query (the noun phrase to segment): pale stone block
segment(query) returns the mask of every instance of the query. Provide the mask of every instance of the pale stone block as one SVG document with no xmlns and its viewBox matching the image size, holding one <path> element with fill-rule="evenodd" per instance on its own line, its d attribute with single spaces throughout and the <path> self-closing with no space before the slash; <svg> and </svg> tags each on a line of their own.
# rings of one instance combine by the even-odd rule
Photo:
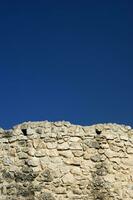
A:
<svg viewBox="0 0 133 200">
<path fill-rule="evenodd" d="M 60 155 L 67 158 L 71 158 L 74 157 L 73 153 L 69 150 L 65 151 L 60 151 L 59 154 Z"/>
<path fill-rule="evenodd" d="M 48 149 L 56 149 L 57 147 L 57 142 L 48 142 L 46 145 Z"/>
<path fill-rule="evenodd" d="M 129 154 L 133 154 L 133 147 L 127 147 L 127 153 Z"/>
<path fill-rule="evenodd" d="M 75 180 L 74 176 L 70 173 L 66 174 L 62 179 L 63 183 L 67 184 L 71 184 L 70 185 L 74 183 L 75 181 Z"/>
<path fill-rule="evenodd" d="M 70 148 L 67 142 L 63 142 L 65 143 L 59 144 L 57 146 L 57 150 L 68 150 Z"/>
<path fill-rule="evenodd" d="M 39 165 L 39 159 L 37 158 L 34 158 L 27 160 L 27 164 L 30 166 L 35 167 Z"/>
</svg>

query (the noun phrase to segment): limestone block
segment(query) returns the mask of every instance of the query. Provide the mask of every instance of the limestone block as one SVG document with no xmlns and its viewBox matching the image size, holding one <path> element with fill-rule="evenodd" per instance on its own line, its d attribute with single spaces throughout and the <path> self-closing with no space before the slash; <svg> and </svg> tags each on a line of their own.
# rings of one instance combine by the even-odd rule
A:
<svg viewBox="0 0 133 200">
<path fill-rule="evenodd" d="M 129 147 L 131 146 L 127 147 L 127 153 L 129 154 L 133 154 L 133 147 Z"/>
<path fill-rule="evenodd" d="M 69 142 L 70 149 L 73 150 L 82 150 L 82 147 L 80 143 L 76 142 Z"/>
<path fill-rule="evenodd" d="M 30 156 L 34 156 L 36 152 L 36 150 L 32 147 L 33 148 L 29 148 L 28 155 Z"/>
<path fill-rule="evenodd" d="M 68 150 L 70 148 L 67 142 L 63 142 L 65 143 L 59 144 L 57 146 L 57 150 Z"/>
<path fill-rule="evenodd" d="M 35 167 L 39 165 L 39 159 L 37 158 L 34 158 L 27 160 L 26 164 L 27 162 L 28 165 L 29 166 Z"/>
<path fill-rule="evenodd" d="M 119 157 L 118 156 L 117 152 L 115 152 L 109 149 L 105 149 L 107 150 L 103 153 L 109 158 L 115 157 Z"/>
<path fill-rule="evenodd" d="M 66 194 L 66 188 L 62 187 L 58 187 L 55 189 L 55 193 L 58 194 Z"/>
<path fill-rule="evenodd" d="M 72 151 L 69 150 L 65 151 L 67 150 L 63 151 L 60 151 L 59 154 L 60 155 L 66 158 L 71 158 L 75 156 L 73 154 Z"/>
<path fill-rule="evenodd" d="M 70 184 L 70 185 L 74 183 L 75 181 L 74 176 L 70 173 L 66 174 L 62 179 L 63 183 L 64 183 L 68 185 Z"/>
<path fill-rule="evenodd" d="M 123 140 L 128 141 L 128 136 L 126 132 L 121 132 L 120 135 L 120 139 Z"/>
<path fill-rule="evenodd" d="M 57 147 L 57 142 L 48 142 L 46 145 L 48 149 L 56 149 Z"/>
<path fill-rule="evenodd" d="M 77 175 L 81 175 L 82 173 L 81 168 L 77 167 L 72 167 L 74 168 L 71 168 L 70 172 L 73 174 Z"/>
<path fill-rule="evenodd" d="M 72 150 L 73 155 L 76 157 L 82 157 L 84 153 L 82 150 Z"/>
<path fill-rule="evenodd" d="M 112 184 L 115 182 L 115 176 L 113 174 L 109 174 L 105 176 L 104 175 L 104 180 Z"/>
<path fill-rule="evenodd" d="M 42 157 L 46 156 L 46 150 L 44 149 L 38 149 L 40 150 L 36 151 L 34 155 L 37 157 Z"/>
<path fill-rule="evenodd" d="M 22 152 L 18 153 L 19 160 L 20 159 L 24 159 L 28 158 L 28 155 L 26 153 Z"/>
<path fill-rule="evenodd" d="M 57 149 L 46 149 L 45 151 L 47 156 L 52 157 L 58 157 L 59 155 L 59 151 L 58 153 Z"/>
</svg>

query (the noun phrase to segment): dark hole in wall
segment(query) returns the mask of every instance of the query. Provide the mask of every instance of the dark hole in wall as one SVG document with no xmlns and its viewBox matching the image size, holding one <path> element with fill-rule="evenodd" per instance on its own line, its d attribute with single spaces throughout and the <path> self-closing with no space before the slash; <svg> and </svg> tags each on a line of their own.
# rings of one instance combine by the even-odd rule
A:
<svg viewBox="0 0 133 200">
<path fill-rule="evenodd" d="M 103 132 L 102 131 L 98 129 L 95 130 L 98 136 L 99 135 Z"/>
<path fill-rule="evenodd" d="M 24 136 L 27 136 L 27 129 L 21 129 L 22 132 Z"/>
</svg>

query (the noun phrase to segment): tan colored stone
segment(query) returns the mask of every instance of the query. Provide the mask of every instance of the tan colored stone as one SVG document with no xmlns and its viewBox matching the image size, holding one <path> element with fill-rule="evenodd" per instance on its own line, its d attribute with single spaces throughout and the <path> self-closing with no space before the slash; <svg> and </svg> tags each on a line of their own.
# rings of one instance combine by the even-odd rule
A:
<svg viewBox="0 0 133 200">
<path fill-rule="evenodd" d="M 20 159 L 24 159 L 28 158 L 28 155 L 26 153 L 22 152 L 18 153 L 19 160 Z"/>
<path fill-rule="evenodd" d="M 76 142 L 70 142 L 69 145 L 71 150 L 82 150 L 82 147 L 80 143 Z"/>
<path fill-rule="evenodd" d="M 106 149 L 104 153 L 108 158 L 117 157 L 118 157 L 118 154 L 115 152 L 109 149 Z"/>
<path fill-rule="evenodd" d="M 80 168 L 78 167 L 73 167 L 70 171 L 72 174 L 81 175 L 82 172 Z"/>
<path fill-rule="evenodd" d="M 57 150 L 68 150 L 70 148 L 67 142 L 63 142 L 65 143 L 59 144 L 57 146 Z"/>
<path fill-rule="evenodd" d="M 68 184 L 72 184 L 76 181 L 75 180 L 74 176 L 70 173 L 66 174 L 62 179 L 63 183 L 67 184 L 70 185 Z"/>
<path fill-rule="evenodd" d="M 56 149 L 57 147 L 57 142 L 49 142 L 46 144 L 48 149 Z"/>
<path fill-rule="evenodd" d="M 129 156 L 127 157 L 129 158 L 123 158 L 121 159 L 123 164 L 125 164 L 127 166 L 132 166 L 133 168 L 133 156 L 131 155 Z"/>
<path fill-rule="evenodd" d="M 115 132 L 111 131 L 113 130 L 106 131 L 105 129 L 104 134 L 107 140 L 113 140 L 117 137 L 118 137 Z"/>
<path fill-rule="evenodd" d="M 35 155 L 37 157 L 42 157 L 46 156 L 46 152 L 45 149 L 41 149 L 37 151 L 36 150 Z"/>
<path fill-rule="evenodd" d="M 108 182 L 113 184 L 115 181 L 115 176 L 113 174 L 109 174 L 105 176 L 104 175 L 104 180 Z"/>
<path fill-rule="evenodd" d="M 127 153 L 129 154 L 133 154 L 133 147 L 127 147 Z"/>
<path fill-rule="evenodd" d="M 84 153 L 82 150 L 72 150 L 73 155 L 76 157 L 82 157 Z"/>
<path fill-rule="evenodd" d="M 39 165 L 39 159 L 37 158 L 34 158 L 27 160 L 27 164 L 30 166 L 35 167 Z"/>
<path fill-rule="evenodd" d="M 33 156 L 35 155 L 36 150 L 33 148 L 29 148 L 28 155 Z"/>
<path fill-rule="evenodd" d="M 16 148 L 11 148 L 10 151 L 10 155 L 12 156 L 16 156 Z"/>
<path fill-rule="evenodd" d="M 58 194 L 66 194 L 66 188 L 63 187 L 59 187 L 55 189 L 55 193 Z"/>
<path fill-rule="evenodd" d="M 70 137 L 69 142 L 76 142 L 77 143 L 81 141 L 82 140 L 78 137 Z"/>
<path fill-rule="evenodd" d="M 40 139 L 34 139 L 33 142 L 33 147 L 36 149 L 38 146 L 40 142 Z"/>
<path fill-rule="evenodd" d="M 47 148 L 45 151 L 47 156 L 48 155 L 50 157 L 55 157 L 59 156 L 59 154 L 57 150 L 58 149 L 50 149 L 48 150 Z"/>
<path fill-rule="evenodd" d="M 66 158 L 70 158 L 74 157 L 71 151 L 69 150 L 65 151 L 60 151 L 59 154 L 60 155 Z"/>
<path fill-rule="evenodd" d="M 76 157 L 72 158 L 66 158 L 68 159 L 65 158 L 63 159 L 64 163 L 71 165 L 78 166 L 80 166 L 82 160 L 80 158 Z"/>
<path fill-rule="evenodd" d="M 123 140 L 128 141 L 128 136 L 126 132 L 121 132 L 120 135 L 120 139 Z"/>
</svg>

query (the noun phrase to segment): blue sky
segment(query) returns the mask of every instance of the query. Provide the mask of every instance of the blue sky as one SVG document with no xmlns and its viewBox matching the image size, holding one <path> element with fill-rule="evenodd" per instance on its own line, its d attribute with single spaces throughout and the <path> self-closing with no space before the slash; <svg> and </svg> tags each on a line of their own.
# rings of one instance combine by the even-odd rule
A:
<svg viewBox="0 0 133 200">
<path fill-rule="evenodd" d="M 132 56 L 133 48 L 133 13 L 132 15 L 133 5 L 132 1 L 126 0 L 112 0 L 76 1 L 72 0 L 65 1 L 21 0 L 17 1 L 1 0 L 0 3 L 0 96 L 0 126 L 7 129 L 14 125 L 24 121 L 47 120 L 53 121 L 60 120 L 66 120 L 76 124 L 89 125 L 96 123 L 112 122 L 133 125 L 133 60 Z"/>
</svg>

